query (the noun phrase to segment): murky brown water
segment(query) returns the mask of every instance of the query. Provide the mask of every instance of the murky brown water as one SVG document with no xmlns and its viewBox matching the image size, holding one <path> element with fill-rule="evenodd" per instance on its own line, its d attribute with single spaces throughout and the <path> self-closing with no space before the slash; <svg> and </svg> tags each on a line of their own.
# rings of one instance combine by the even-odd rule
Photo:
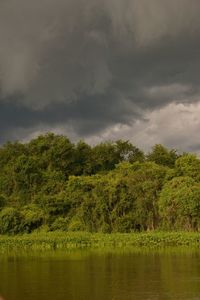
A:
<svg viewBox="0 0 200 300">
<path fill-rule="evenodd" d="M 163 300 L 168 299 L 179 300 L 196 300 L 200 299 L 200 251 L 191 251 L 187 251 L 137 252 L 138 251 L 106 252 L 79 251 L 68 253 L 50 253 L 43 255 L 12 254 L 0 256 L 0 294 L 4 296 L 6 300 L 64 300 L 68 299 L 85 300 L 127 300 L 131 299 L 138 300 L 155 300 L 159 299 Z"/>
</svg>

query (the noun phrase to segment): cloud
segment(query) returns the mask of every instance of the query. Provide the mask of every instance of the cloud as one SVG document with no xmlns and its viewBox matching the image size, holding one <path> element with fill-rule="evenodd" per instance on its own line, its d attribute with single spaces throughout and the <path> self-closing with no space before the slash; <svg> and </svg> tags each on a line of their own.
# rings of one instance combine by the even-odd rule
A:
<svg viewBox="0 0 200 300">
<path fill-rule="evenodd" d="M 199 118 L 200 110 L 200 102 L 193 104 L 182 104 L 172 103 L 160 109 L 149 112 L 148 110 L 144 116 L 143 114 L 143 119 L 139 119 L 130 121 L 129 124 L 121 123 L 113 123 L 112 125 L 108 126 L 99 132 L 98 135 L 94 132 L 89 135 L 83 136 L 86 142 L 94 145 L 94 144 L 102 142 L 106 140 L 114 141 L 118 139 L 129 139 L 134 144 L 140 147 L 147 153 L 154 144 L 160 143 L 168 147 L 176 149 L 180 152 L 189 151 L 200 154 L 200 145 L 199 140 L 200 122 Z M 40 134 L 50 131 L 54 132 L 56 134 L 68 134 L 75 143 L 81 136 L 77 133 L 72 124 L 68 123 L 63 123 L 52 126 L 39 124 L 32 128 L 19 128 L 12 137 L 14 139 L 18 136 L 23 137 L 22 141 L 27 141 L 35 137 Z"/>
<path fill-rule="evenodd" d="M 154 113 L 162 115 L 162 109 L 171 108 L 168 117 L 173 116 L 176 111 L 177 105 L 197 105 L 200 94 L 200 78 L 199 74 L 200 64 L 199 50 L 200 46 L 200 27 L 199 18 L 200 4 L 199 0 L 95 0 L 25 0 L 2 0 L 0 5 L 0 120 L 1 142 L 15 138 L 25 138 L 36 132 L 51 129 L 55 131 L 61 129 L 74 138 L 81 137 L 94 141 L 97 135 L 107 137 L 112 127 L 118 137 L 127 131 L 123 128 L 132 128 L 140 134 L 142 129 L 136 124 L 147 124 L 148 114 L 150 119 Z M 187 148 L 183 140 L 175 139 Z M 170 140 L 166 138 L 166 143 L 173 144 Z M 182 137 L 181 131 L 176 133 Z M 158 134 L 157 140 L 162 140 Z M 185 132 L 183 124 L 182 132 Z M 151 140 L 147 139 L 150 145 Z"/>
<path fill-rule="evenodd" d="M 134 144 L 139 146 L 147 152 L 150 148 L 157 143 L 160 143 L 166 146 L 176 149 L 181 152 L 188 151 L 196 152 L 200 155 L 200 145 L 199 141 L 200 123 L 199 117 L 200 113 L 200 102 L 193 104 L 182 104 L 172 103 L 160 109 L 149 112 L 146 112 L 144 120 L 138 119 L 135 123 L 135 121 L 128 125 L 122 124 L 116 124 L 113 126 L 109 127 L 97 137 L 91 136 L 86 140 L 90 143 L 98 143 L 107 140 L 116 140 L 125 137 L 133 142 Z"/>
</svg>

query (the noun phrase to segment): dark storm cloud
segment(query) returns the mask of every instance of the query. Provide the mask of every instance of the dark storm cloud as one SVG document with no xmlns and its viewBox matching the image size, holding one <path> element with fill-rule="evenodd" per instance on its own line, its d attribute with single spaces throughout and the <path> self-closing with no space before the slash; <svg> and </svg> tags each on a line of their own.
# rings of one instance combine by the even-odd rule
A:
<svg viewBox="0 0 200 300">
<path fill-rule="evenodd" d="M 147 109 L 151 111 L 159 109 L 171 103 L 194 103 L 199 101 L 200 89 L 200 25 L 199 20 L 200 4 L 199 0 L 89 0 L 37 0 L 33 1 L 17 0 L 7 0 L 0 3 L 0 117 L 0 123 L 1 141 L 15 137 L 21 138 L 36 128 L 52 128 L 62 126 L 69 126 L 79 136 L 84 137 L 97 134 L 116 124 L 128 125 L 137 120 L 143 120 L 143 115 Z"/>
<path fill-rule="evenodd" d="M 10 103 L 1 103 L 0 118 L 0 129 L 1 131 L 0 142 L 4 141 L 8 138 L 16 137 L 16 135 L 12 133 L 13 129 L 22 128 L 29 129 L 28 132 L 33 128 L 38 127 L 38 124 L 41 125 L 41 130 L 50 124 L 51 128 L 55 127 L 59 124 L 67 124 L 72 127 L 80 136 L 95 134 L 109 126 L 119 122 L 124 123 L 128 123 L 133 117 L 139 117 L 139 113 L 132 108 L 132 103 L 127 103 L 125 106 L 121 99 L 114 98 L 109 100 L 96 97 L 94 102 L 94 97 L 87 97 L 84 99 L 68 103 L 56 103 L 48 105 L 45 109 L 39 110 L 33 110 L 29 107 L 20 105 L 17 103 L 10 105 Z"/>
</svg>

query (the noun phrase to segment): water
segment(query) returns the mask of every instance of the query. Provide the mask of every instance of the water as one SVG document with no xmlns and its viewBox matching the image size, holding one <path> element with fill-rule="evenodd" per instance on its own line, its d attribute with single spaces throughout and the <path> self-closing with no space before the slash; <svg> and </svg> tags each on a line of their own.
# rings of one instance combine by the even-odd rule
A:
<svg viewBox="0 0 200 300">
<path fill-rule="evenodd" d="M 108 300 L 127 300 L 131 299 L 138 300 L 155 300 L 159 299 L 163 300 L 168 299 L 179 300 L 196 300 L 200 299 L 200 251 L 169 251 L 153 252 L 123 251 L 119 252 L 111 251 L 98 252 L 90 251 L 78 251 L 66 253 L 31 254 L 3 255 L 0 256 L 0 293 L 4 296 L 6 300 L 68 300 Z"/>
</svg>

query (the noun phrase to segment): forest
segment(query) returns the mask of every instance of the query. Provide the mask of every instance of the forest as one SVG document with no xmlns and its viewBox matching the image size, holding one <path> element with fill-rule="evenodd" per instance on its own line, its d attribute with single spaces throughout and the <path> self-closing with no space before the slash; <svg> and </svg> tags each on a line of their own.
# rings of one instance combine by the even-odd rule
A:
<svg viewBox="0 0 200 300">
<path fill-rule="evenodd" d="M 0 147 L 0 234 L 17 234 L 43 230 L 48 231 L 66 231 L 70 232 L 79 231 L 108 233 L 117 232 L 138 232 L 158 230 L 169 231 L 200 231 L 200 159 L 195 154 L 187 153 L 179 153 L 174 149 L 169 149 L 157 143 L 147 154 L 128 141 L 119 140 L 105 142 L 92 146 L 82 141 L 73 144 L 66 136 L 48 133 L 39 136 L 26 143 L 16 142 L 8 142 Z"/>
</svg>

